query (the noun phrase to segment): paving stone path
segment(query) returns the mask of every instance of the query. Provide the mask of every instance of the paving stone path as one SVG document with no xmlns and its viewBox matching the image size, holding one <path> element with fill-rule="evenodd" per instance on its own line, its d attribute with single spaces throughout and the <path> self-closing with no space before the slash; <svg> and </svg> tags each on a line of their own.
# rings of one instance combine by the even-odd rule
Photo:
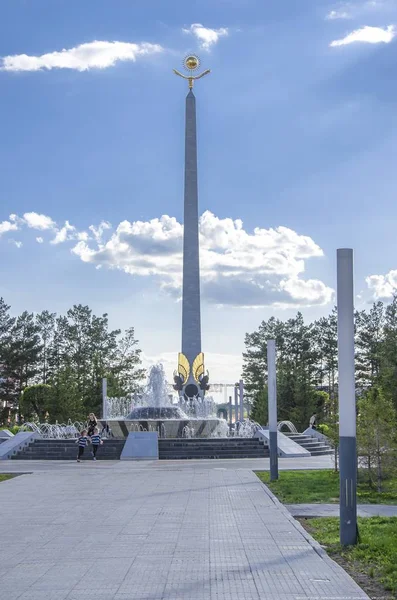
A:
<svg viewBox="0 0 397 600">
<path fill-rule="evenodd" d="M 226 468 L 202 466 L 197 462 L 188 466 L 133 463 L 116 463 L 105 466 L 99 462 L 40 470 L 29 464 L 19 465 L 20 470 L 34 469 L 33 474 L 21 476 L 0 484 L 0 500 L 2 523 L 0 554 L 0 600 L 168 600 L 288 600 L 313 599 L 356 600 L 368 598 L 345 572 L 328 557 L 248 468 L 241 468 L 231 460 Z"/>
</svg>

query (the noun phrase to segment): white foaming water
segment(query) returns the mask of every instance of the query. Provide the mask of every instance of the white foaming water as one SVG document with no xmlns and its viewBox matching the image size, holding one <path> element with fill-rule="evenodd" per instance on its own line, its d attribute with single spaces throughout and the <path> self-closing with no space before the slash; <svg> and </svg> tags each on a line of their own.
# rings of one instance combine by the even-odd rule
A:
<svg viewBox="0 0 397 600">
<path fill-rule="evenodd" d="M 146 385 L 143 394 L 135 400 L 128 398 L 110 398 L 107 403 L 108 409 L 107 418 L 116 420 L 129 419 L 162 421 L 160 436 L 167 437 L 167 419 L 187 419 L 191 422 L 183 428 L 182 437 L 195 437 L 202 421 L 215 419 L 219 421 L 210 437 L 228 437 L 232 435 L 236 437 L 253 437 L 260 426 L 256 423 L 247 419 L 236 424 L 234 431 L 230 432 L 227 420 L 217 418 L 217 406 L 211 395 L 203 398 L 198 397 L 188 400 L 180 397 L 177 404 L 172 404 L 172 397 L 168 393 L 169 388 L 162 363 L 158 364 L 151 367 Z M 158 431 L 158 424 L 148 425 L 149 429 Z M 143 430 L 141 425 L 136 424 L 136 430 Z M 141 413 L 140 416 L 134 416 L 134 410 Z M 148 408 L 148 415 L 144 410 Z"/>
<path fill-rule="evenodd" d="M 165 407 L 171 405 L 170 398 L 168 392 L 168 386 L 163 366 L 162 364 L 152 365 L 150 370 L 147 384 L 143 395 L 139 405 L 154 407 Z"/>
<path fill-rule="evenodd" d="M 133 402 L 130 398 L 123 397 L 121 398 L 106 398 L 106 404 L 107 408 L 106 410 L 107 418 L 111 420 L 112 419 L 123 419 L 130 413 L 132 408 Z"/>
</svg>

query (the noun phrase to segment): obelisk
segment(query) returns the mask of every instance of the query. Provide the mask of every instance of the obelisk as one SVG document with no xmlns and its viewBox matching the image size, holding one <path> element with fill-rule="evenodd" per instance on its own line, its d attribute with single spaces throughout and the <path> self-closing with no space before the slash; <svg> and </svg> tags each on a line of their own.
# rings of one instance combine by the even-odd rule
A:
<svg viewBox="0 0 397 600">
<path fill-rule="evenodd" d="M 182 303 L 182 352 L 192 366 L 194 359 L 201 353 L 201 325 L 200 292 L 199 240 L 198 193 L 197 154 L 196 113 L 196 103 L 194 94 L 191 89 L 186 98 L 185 137 L 185 165 L 184 188 L 184 226 L 183 249 L 183 280 Z"/>
<path fill-rule="evenodd" d="M 175 387 L 184 398 L 202 397 L 208 387 L 208 375 L 204 375 L 204 357 L 201 347 L 200 273 L 199 248 L 198 182 L 197 158 L 196 100 L 192 90 L 194 81 L 209 73 L 209 69 L 198 75 L 194 75 L 194 71 L 199 68 L 200 62 L 198 57 L 192 55 L 185 58 L 184 65 L 190 75 L 183 75 L 174 69 L 175 74 L 188 80 L 189 90 L 186 99 L 185 128 L 185 163 L 184 186 L 184 226 L 183 249 L 182 324 L 182 347 L 178 362 L 178 370 L 174 375 Z"/>
</svg>

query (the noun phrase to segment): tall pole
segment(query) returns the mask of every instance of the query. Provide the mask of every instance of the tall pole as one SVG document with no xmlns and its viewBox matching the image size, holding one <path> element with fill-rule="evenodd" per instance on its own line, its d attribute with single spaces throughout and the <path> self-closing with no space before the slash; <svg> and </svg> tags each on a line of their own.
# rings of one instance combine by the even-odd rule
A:
<svg viewBox="0 0 397 600">
<path fill-rule="evenodd" d="M 278 464 L 277 441 L 277 397 L 276 374 L 276 349 L 275 340 L 267 340 L 267 347 L 268 379 L 268 403 L 269 425 L 269 441 L 270 463 L 270 480 L 273 481 L 278 479 Z"/>
<path fill-rule="evenodd" d="M 354 335 L 354 296 L 353 273 L 353 249 L 337 249 L 337 300 L 338 322 L 338 376 L 339 412 L 339 444 L 340 466 L 340 543 L 345 546 L 357 544 L 357 499 L 356 495 L 357 479 L 356 421 L 355 374 Z"/>
<path fill-rule="evenodd" d="M 236 424 L 239 420 L 239 411 L 238 392 L 238 387 L 239 386 L 235 385 L 234 389 L 234 393 L 235 411 L 235 422 Z"/>
<path fill-rule="evenodd" d="M 243 381 L 241 378 L 239 381 L 239 389 L 240 409 L 240 420 L 243 421 L 244 419 L 244 386 Z"/>
<path fill-rule="evenodd" d="M 107 421 L 107 379 L 103 377 L 102 382 L 102 416 L 103 420 Z"/>
<path fill-rule="evenodd" d="M 229 424 L 231 427 L 232 423 L 232 412 L 233 407 L 232 402 L 232 396 L 229 396 L 229 407 L 228 405 L 229 411 Z"/>
</svg>

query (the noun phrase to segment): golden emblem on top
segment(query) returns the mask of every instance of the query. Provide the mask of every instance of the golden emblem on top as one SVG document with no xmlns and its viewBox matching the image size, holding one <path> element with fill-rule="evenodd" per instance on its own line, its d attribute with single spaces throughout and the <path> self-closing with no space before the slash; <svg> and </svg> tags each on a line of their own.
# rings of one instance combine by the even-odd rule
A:
<svg viewBox="0 0 397 600">
<path fill-rule="evenodd" d="M 196 70 L 200 65 L 200 58 L 195 55 L 190 55 L 185 58 L 183 63 L 186 70 L 191 71 Z"/>
<path fill-rule="evenodd" d="M 184 79 L 188 80 L 189 89 L 192 89 L 194 81 L 201 78 L 210 73 L 210 70 L 208 69 L 197 75 L 193 75 L 193 72 L 197 70 L 200 66 L 200 60 L 198 56 L 194 55 L 188 55 L 183 62 L 184 68 L 189 72 L 188 76 L 184 75 L 175 69 L 172 69 L 174 73 Z"/>
</svg>

